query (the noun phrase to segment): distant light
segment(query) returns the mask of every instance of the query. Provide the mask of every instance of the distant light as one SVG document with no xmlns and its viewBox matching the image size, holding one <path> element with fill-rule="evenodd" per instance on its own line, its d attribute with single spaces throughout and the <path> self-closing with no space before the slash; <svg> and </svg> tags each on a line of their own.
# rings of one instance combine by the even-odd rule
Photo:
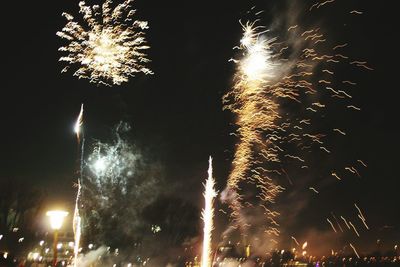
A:
<svg viewBox="0 0 400 267">
<path fill-rule="evenodd" d="M 8 252 L 5 252 L 3 255 L 4 259 L 7 259 L 8 255 Z"/>
<path fill-rule="evenodd" d="M 57 245 L 57 249 L 61 249 L 63 245 L 61 244 L 63 243 L 58 243 Z"/>
<path fill-rule="evenodd" d="M 50 249 L 48 248 L 46 248 L 45 251 L 46 255 L 48 253 Z"/>
<path fill-rule="evenodd" d="M 0 241 L 3 237 L 3 235 L 0 235 Z"/>
<path fill-rule="evenodd" d="M 18 242 L 21 243 L 24 241 L 24 237 L 20 238 L 19 237 Z"/>
<path fill-rule="evenodd" d="M 19 230 L 20 229 L 16 227 L 11 230 L 14 232 L 18 232 Z"/>
<path fill-rule="evenodd" d="M 161 227 L 157 225 L 152 225 L 151 229 L 153 233 L 157 233 L 161 231 Z"/>
<path fill-rule="evenodd" d="M 92 249 L 94 245 L 93 244 L 89 244 L 88 247 L 90 249 Z"/>
<path fill-rule="evenodd" d="M 59 210 L 55 210 L 53 211 L 49 211 L 45 214 L 50 217 L 50 220 L 51 228 L 55 230 L 59 230 L 62 226 L 64 218 L 68 215 L 68 212 Z"/>
<path fill-rule="evenodd" d="M 74 248 L 74 242 L 69 242 L 68 244 L 70 248 Z"/>
<path fill-rule="evenodd" d="M 43 246 L 44 245 L 44 241 L 42 239 L 39 243 L 40 246 Z"/>
<path fill-rule="evenodd" d="M 39 258 L 40 254 L 37 252 L 33 253 L 32 256 L 33 260 L 37 260 Z"/>
</svg>

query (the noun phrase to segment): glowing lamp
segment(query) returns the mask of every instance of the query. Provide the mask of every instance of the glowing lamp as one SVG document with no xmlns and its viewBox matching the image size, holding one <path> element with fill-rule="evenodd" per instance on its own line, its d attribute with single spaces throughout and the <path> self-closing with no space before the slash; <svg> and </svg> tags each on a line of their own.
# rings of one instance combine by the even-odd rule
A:
<svg viewBox="0 0 400 267">
<path fill-rule="evenodd" d="M 64 219 L 68 214 L 69 213 L 65 211 L 56 210 L 52 211 L 49 211 L 45 214 L 50 217 L 50 224 L 52 229 L 55 230 L 59 230 L 62 226 Z"/>
</svg>

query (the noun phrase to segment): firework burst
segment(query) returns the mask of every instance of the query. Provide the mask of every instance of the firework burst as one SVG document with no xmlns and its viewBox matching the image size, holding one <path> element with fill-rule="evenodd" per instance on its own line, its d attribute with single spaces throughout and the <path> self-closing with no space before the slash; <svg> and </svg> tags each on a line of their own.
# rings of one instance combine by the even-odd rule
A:
<svg viewBox="0 0 400 267">
<path fill-rule="evenodd" d="M 161 180 L 161 170 L 158 164 L 149 163 L 142 155 L 137 147 L 129 141 L 127 135 L 131 128 L 129 124 L 121 122 L 114 128 L 111 142 L 96 141 L 88 155 L 85 165 L 87 171 L 82 188 L 83 198 L 85 205 L 82 211 L 85 219 L 83 230 L 87 239 L 110 246 L 121 246 L 122 240 L 133 240 L 140 235 L 146 224 L 142 215 L 144 211 L 158 196 Z M 123 243 L 128 249 L 129 243 Z"/>
<path fill-rule="evenodd" d="M 92 6 L 87 6 L 83 0 L 79 4 L 84 23 L 82 25 L 75 21 L 72 15 L 65 13 L 62 14 L 68 21 L 65 27 L 61 31 L 57 32 L 58 36 L 68 41 L 68 44 L 59 48 L 59 50 L 67 55 L 60 57 L 60 61 L 66 62 L 68 65 L 61 72 L 67 71 L 72 66 L 79 66 L 74 75 L 80 78 L 88 78 L 92 83 L 109 85 L 113 84 L 118 85 L 127 81 L 137 73 L 152 74 L 152 71 L 145 66 L 148 60 L 144 51 L 150 47 L 146 45 L 143 30 L 148 28 L 147 22 L 132 19 L 135 13 L 131 6 L 132 0 L 127 0 L 112 9 L 112 0 L 106 0 L 102 6 L 96 5 Z"/>
</svg>

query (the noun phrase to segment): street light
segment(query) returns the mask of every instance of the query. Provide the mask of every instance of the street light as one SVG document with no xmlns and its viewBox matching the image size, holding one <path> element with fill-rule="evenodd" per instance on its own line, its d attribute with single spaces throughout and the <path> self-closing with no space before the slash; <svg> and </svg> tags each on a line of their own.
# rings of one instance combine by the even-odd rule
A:
<svg viewBox="0 0 400 267">
<path fill-rule="evenodd" d="M 53 266 L 56 266 L 57 262 L 57 248 L 58 236 L 58 232 L 62 226 L 64 219 L 68 214 L 68 212 L 59 210 L 52 210 L 54 211 L 49 211 L 45 214 L 50 217 L 50 223 L 51 227 L 54 231 L 53 248 Z"/>
</svg>

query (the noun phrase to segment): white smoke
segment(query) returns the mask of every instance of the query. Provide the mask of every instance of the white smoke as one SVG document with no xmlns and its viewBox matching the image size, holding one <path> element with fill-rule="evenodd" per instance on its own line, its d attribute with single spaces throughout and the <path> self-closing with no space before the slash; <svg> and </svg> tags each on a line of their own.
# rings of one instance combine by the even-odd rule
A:
<svg viewBox="0 0 400 267">
<path fill-rule="evenodd" d="M 107 248 L 103 246 L 93 251 L 91 251 L 85 255 L 83 255 L 78 258 L 78 262 L 77 266 L 80 267 L 86 267 L 92 265 L 92 264 L 100 259 L 102 255 L 103 255 L 107 252 Z"/>
</svg>

